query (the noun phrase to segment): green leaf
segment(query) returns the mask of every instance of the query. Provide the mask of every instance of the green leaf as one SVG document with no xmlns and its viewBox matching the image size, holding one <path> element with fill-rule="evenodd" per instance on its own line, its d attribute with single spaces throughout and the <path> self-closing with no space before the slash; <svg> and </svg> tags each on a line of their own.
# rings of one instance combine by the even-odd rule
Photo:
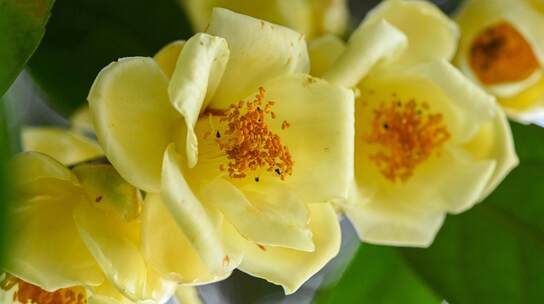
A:
<svg viewBox="0 0 544 304">
<path fill-rule="evenodd" d="M 87 95 L 94 79 L 100 70 L 111 62 L 123 57 L 134 56 L 151 56 L 167 43 L 177 39 L 189 38 L 191 32 L 188 22 L 177 0 L 144 0 L 140 1 L 126 0 L 58 0 L 55 5 L 52 17 L 48 25 L 48 30 L 40 47 L 29 63 L 31 74 L 47 95 L 49 102 L 63 114 L 69 114 L 86 101 Z"/>
<path fill-rule="evenodd" d="M 320 292 L 317 303 L 395 303 L 412 304 L 439 303 L 441 299 L 407 264 L 399 252 L 394 247 L 386 247 L 364 244 L 359 247 L 356 255 L 343 275 L 340 281 L 335 287 Z"/>
<path fill-rule="evenodd" d="M 386 248 L 364 244 L 337 284 L 331 288 L 319 292 L 317 299 L 318 303 L 358 303 L 367 301 L 373 303 L 437 303 L 444 299 L 451 303 L 540 303 L 544 298 L 544 223 L 544 152 L 544 128 L 512 124 L 521 163 L 489 198 L 469 211 L 459 215 L 449 216 L 432 246 L 428 249 Z M 390 294 L 399 293 L 399 299 Z M 417 294 L 422 298 L 413 300 Z M 382 270 L 376 275 L 376 269 Z"/>
<path fill-rule="evenodd" d="M 27 61 L 35 50 L 43 36 L 51 7 L 53 4 L 53 0 L 29 0 L 25 1 L 9 0 L 0 0 L 0 96 L 1 98 L 23 68 Z"/>
</svg>

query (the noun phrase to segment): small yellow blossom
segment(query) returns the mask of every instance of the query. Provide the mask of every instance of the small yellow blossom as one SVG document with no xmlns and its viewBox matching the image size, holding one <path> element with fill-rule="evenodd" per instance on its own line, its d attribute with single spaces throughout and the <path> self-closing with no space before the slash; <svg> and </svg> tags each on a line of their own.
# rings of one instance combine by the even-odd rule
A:
<svg viewBox="0 0 544 304">
<path fill-rule="evenodd" d="M 235 268 L 283 286 L 287 294 L 291 293 L 335 256 L 339 249 L 340 231 L 335 212 L 328 202 L 346 198 L 352 176 L 353 126 L 353 92 L 308 75 L 309 61 L 304 36 L 287 28 L 223 9 L 215 9 L 206 33 L 197 34 L 185 42 L 179 41 L 166 46 L 153 59 L 140 57 L 124 58 L 105 67 L 97 77 L 88 98 L 98 138 L 109 160 L 126 180 L 147 192 L 142 217 L 144 254 L 161 274 L 180 283 L 201 284 L 225 278 Z"/>
<path fill-rule="evenodd" d="M 300 33 L 304 34 L 310 39 L 316 36 L 327 33 L 341 35 L 345 32 L 346 28 L 349 23 L 349 14 L 347 0 L 275 0 L 259 1 L 237 0 L 180 0 L 187 12 L 195 30 L 198 31 L 204 31 L 208 25 L 214 7 L 220 7 L 288 27 Z"/>
<path fill-rule="evenodd" d="M 532 123 L 543 126 L 544 122 L 544 30 L 544 12 L 541 0 L 468 0 L 462 7 L 456 19 L 462 32 L 458 52 L 455 61 L 463 73 L 479 84 L 487 91 L 497 97 L 498 101 L 509 116 L 513 119 L 523 123 Z"/>
<path fill-rule="evenodd" d="M 9 275 L 3 279 L 2 288 L 15 303 L 35 304 L 50 303 L 72 303 L 70 296 L 83 297 L 82 301 L 90 303 L 163 303 L 174 293 L 175 283 L 164 280 L 150 268 L 140 251 L 140 230 L 141 196 L 138 190 L 122 180 L 110 164 L 88 164 L 76 165 L 71 171 L 52 157 L 36 152 L 26 152 L 16 156 L 12 164 L 15 174 L 13 199 L 10 203 L 8 211 L 11 236 L 6 245 L 6 257 L 1 266 Z"/>
<path fill-rule="evenodd" d="M 383 2 L 370 13 L 344 46 L 337 38 L 329 36 L 317 39 L 310 47 L 312 63 L 320 68 L 313 72 L 336 84 L 354 88 L 357 93 L 355 116 L 355 177 L 348 200 L 341 205 L 362 240 L 373 243 L 409 246 L 427 246 L 431 244 L 447 213 L 460 213 L 470 208 L 488 195 L 518 162 L 514 149 L 510 128 L 504 114 L 496 104 L 494 99 L 466 78 L 448 62 L 454 55 L 458 33 L 456 25 L 431 4 L 424 1 L 390 0 Z"/>
</svg>

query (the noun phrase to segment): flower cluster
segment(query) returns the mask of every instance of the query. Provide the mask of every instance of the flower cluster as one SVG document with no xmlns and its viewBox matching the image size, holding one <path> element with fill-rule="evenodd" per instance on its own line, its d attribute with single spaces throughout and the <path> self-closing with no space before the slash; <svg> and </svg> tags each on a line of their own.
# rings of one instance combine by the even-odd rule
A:
<svg viewBox="0 0 544 304">
<path fill-rule="evenodd" d="M 518 163 L 507 115 L 522 122 L 543 123 L 544 83 L 544 8 L 537 0 L 466 0 L 454 22 L 429 2 L 413 0 L 386 0 L 371 11 L 345 42 L 336 35 L 345 32 L 347 17 L 346 1 L 271 1 L 257 4 L 250 1 L 183 1 L 198 33 L 186 41 L 174 41 L 153 56 L 122 58 L 100 70 L 88 95 L 88 108 L 76 114 L 71 131 L 57 128 L 25 128 L 22 143 L 25 151 L 12 161 L 17 177 L 11 217 L 14 238 L 10 240 L 1 286 L 9 303 L 164 303 L 178 289 L 178 294 L 192 294 L 189 287 L 224 280 L 236 269 L 282 286 L 290 295 L 339 253 L 341 236 L 339 218 L 346 215 L 362 241 L 385 245 L 426 247 L 431 245 L 447 214 L 464 212 L 487 197 Z"/>
</svg>

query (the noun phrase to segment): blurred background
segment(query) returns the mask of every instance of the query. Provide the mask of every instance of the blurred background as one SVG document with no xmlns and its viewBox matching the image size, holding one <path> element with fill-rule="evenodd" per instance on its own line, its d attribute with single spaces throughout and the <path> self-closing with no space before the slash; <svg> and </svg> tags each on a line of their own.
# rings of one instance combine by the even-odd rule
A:
<svg viewBox="0 0 544 304">
<path fill-rule="evenodd" d="M 511 123 L 522 163 L 490 198 L 470 211 L 458 216 L 449 217 L 433 245 L 428 249 L 391 248 L 360 243 L 349 223 L 343 221 L 343 243 L 340 255 L 292 296 L 284 297 L 281 288 L 238 272 L 226 281 L 199 289 L 205 303 L 440 303 L 444 300 L 451 303 L 544 303 L 544 206 L 544 132 L 538 128 Z M 190 37 L 193 33 L 181 7 L 175 0 L 73 0 L 39 1 L 45 8 L 30 6 L 35 10 L 52 8 L 43 39 L 43 25 L 47 20 L 47 14 L 32 14 L 34 19 L 19 37 L 11 33 L 15 40 L 25 38 L 31 42 L 18 50 L 18 56 L 11 58 L 4 53 L 10 43 L 2 33 L 17 22 L 6 18 L 2 9 L 7 0 L 0 0 L 0 59 L 10 58 L 10 65 L 0 64 L 0 96 L 3 96 L 0 110 L 0 171 L 0 208 L 4 208 L 9 195 L 5 181 L 11 177 L 5 166 L 8 156 L 19 150 L 19 130 L 22 125 L 68 125 L 67 117 L 83 104 L 91 84 L 98 71 L 104 66 L 120 57 L 135 56 L 151 56 L 165 44 L 171 41 Z M 365 15 L 378 1 L 351 0 L 352 27 L 357 25 Z M 436 4 L 449 15 L 454 11 L 460 1 L 436 0 Z M 1 218 L 6 213 L 0 209 L 0 241 L 9 236 L 9 219 Z M 3 95 L 2 82 L 9 83 L 16 77 L 15 81 Z"/>
</svg>

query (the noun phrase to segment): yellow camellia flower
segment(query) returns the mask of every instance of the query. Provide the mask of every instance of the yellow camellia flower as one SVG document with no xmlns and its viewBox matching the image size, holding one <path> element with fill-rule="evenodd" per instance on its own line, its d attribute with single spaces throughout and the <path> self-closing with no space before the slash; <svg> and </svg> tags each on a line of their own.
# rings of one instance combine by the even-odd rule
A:
<svg viewBox="0 0 544 304">
<path fill-rule="evenodd" d="M 468 0 L 462 7 L 456 19 L 462 32 L 456 63 L 466 75 L 496 97 L 503 108 L 511 118 L 524 123 L 533 123 L 544 127 L 544 29 L 544 12 L 541 0 Z"/>
<path fill-rule="evenodd" d="M 345 32 L 349 21 L 349 13 L 347 0 L 276 0 L 258 1 L 236 0 L 179 0 L 185 8 L 193 27 L 197 31 L 204 31 L 208 25 L 212 14 L 213 8 L 220 7 L 288 27 L 300 33 L 304 34 L 310 39 L 314 37 L 325 33 L 329 33 L 341 35 Z"/>
<path fill-rule="evenodd" d="M 346 198 L 353 171 L 353 92 L 308 75 L 309 59 L 304 36 L 286 28 L 224 9 L 215 9 L 207 33 L 199 33 L 185 42 L 174 42 L 159 52 L 154 59 L 138 57 L 121 59 L 104 68 L 97 77 L 88 98 L 98 138 L 109 160 L 126 180 L 147 192 L 142 218 L 144 252 L 152 265 L 168 278 L 181 283 L 201 284 L 224 278 L 236 267 L 247 273 L 282 285 L 287 293 L 293 292 L 307 279 L 338 253 L 340 240 L 340 231 L 335 211 L 327 202 Z"/>
<path fill-rule="evenodd" d="M 124 181 L 110 165 L 100 164 L 80 164 L 70 170 L 51 157 L 38 152 L 25 152 L 15 157 L 12 170 L 15 174 L 14 198 L 9 207 L 10 229 L 11 236 L 6 245 L 6 257 L 0 268 L 9 274 L 3 281 L 2 287 L 15 303 L 61 303 L 73 303 L 74 298 L 80 303 L 150 303 L 163 303 L 174 293 L 175 283 L 164 280 L 150 268 L 140 251 L 140 228 L 141 198 L 138 190 Z"/>
<path fill-rule="evenodd" d="M 447 213 L 459 213 L 470 208 L 491 192 L 518 162 L 508 122 L 493 98 L 471 82 L 447 62 L 456 49 L 457 27 L 433 5 L 424 1 L 386 0 L 370 12 L 345 45 L 336 38 L 329 36 L 316 40 L 311 47 L 312 60 L 319 69 L 313 71 L 334 83 L 354 88 L 359 92 L 355 108 L 355 178 L 348 200 L 341 205 L 362 240 L 372 243 L 411 246 L 427 246 L 431 244 Z"/>
</svg>

